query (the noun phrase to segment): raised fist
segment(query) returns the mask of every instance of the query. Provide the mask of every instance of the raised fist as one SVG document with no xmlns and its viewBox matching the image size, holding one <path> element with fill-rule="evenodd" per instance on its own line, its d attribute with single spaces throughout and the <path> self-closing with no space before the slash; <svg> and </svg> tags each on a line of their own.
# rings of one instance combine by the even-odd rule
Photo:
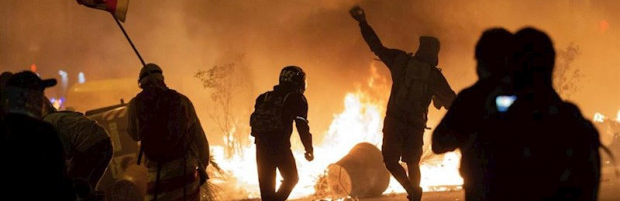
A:
<svg viewBox="0 0 620 201">
<path fill-rule="evenodd" d="M 353 19 L 354 18 L 356 21 L 361 22 L 366 21 L 365 13 L 363 9 L 359 6 L 353 6 L 355 7 L 351 8 L 349 12 Z"/>
</svg>

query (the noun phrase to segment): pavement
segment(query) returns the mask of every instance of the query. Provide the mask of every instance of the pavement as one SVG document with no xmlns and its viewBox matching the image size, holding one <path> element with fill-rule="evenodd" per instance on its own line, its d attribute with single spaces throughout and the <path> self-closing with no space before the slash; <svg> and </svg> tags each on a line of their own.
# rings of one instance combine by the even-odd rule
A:
<svg viewBox="0 0 620 201">
<path fill-rule="evenodd" d="M 617 176 L 615 172 L 617 170 L 612 167 L 614 166 L 603 166 L 602 171 L 602 176 L 600 189 L 599 194 L 599 201 L 620 201 L 620 167 L 619 167 Z M 428 192 L 424 192 L 422 197 L 422 201 L 464 201 L 464 190 L 459 190 L 457 191 L 446 191 Z M 344 199 L 344 201 L 407 201 L 406 194 L 390 194 L 384 195 L 377 197 L 357 199 L 354 198 L 350 199 Z M 326 201 L 330 199 L 323 199 L 309 198 L 307 199 L 297 199 L 294 201 Z"/>
<path fill-rule="evenodd" d="M 620 179 L 612 180 L 614 181 L 604 178 L 601 184 L 601 188 L 599 192 L 599 201 L 620 201 Z M 424 192 L 422 197 L 422 201 L 464 201 L 464 191 L 459 191 L 433 192 Z M 345 201 L 352 201 L 356 200 L 363 201 L 407 201 L 406 194 L 389 194 L 387 195 L 383 195 L 379 197 L 356 199 L 345 199 Z M 322 199 L 299 199 L 298 201 L 322 201 Z"/>
</svg>

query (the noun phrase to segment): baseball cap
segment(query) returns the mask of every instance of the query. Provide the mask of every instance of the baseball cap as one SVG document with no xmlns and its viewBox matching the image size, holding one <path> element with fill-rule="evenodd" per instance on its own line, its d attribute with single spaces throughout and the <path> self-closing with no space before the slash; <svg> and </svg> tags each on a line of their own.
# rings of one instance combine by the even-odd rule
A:
<svg viewBox="0 0 620 201">
<path fill-rule="evenodd" d="M 13 75 L 7 82 L 6 85 L 7 86 L 23 88 L 34 90 L 42 91 L 46 88 L 54 86 L 57 84 L 57 80 L 52 78 L 50 79 L 41 79 L 38 75 L 31 71 L 23 71 Z"/>
</svg>

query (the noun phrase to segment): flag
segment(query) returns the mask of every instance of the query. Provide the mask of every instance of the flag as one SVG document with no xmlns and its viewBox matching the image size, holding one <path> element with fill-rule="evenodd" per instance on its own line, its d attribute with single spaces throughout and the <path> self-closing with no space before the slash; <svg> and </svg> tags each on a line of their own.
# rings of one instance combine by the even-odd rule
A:
<svg viewBox="0 0 620 201">
<path fill-rule="evenodd" d="M 80 4 L 91 8 L 103 10 L 107 11 L 111 13 L 119 20 L 123 22 L 125 21 L 129 0 L 77 0 L 78 4 Z"/>
</svg>

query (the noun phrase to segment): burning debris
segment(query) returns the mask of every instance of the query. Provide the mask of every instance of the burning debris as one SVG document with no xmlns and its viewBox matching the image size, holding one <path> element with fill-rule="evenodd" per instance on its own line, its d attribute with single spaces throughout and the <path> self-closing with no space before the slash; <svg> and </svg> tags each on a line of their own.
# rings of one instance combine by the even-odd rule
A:
<svg viewBox="0 0 620 201">
<path fill-rule="evenodd" d="M 327 167 L 327 173 L 325 181 L 329 191 L 328 193 L 336 197 L 346 197 L 348 196 L 361 198 L 379 196 L 387 189 L 390 179 L 390 175 L 383 163 L 383 158 L 379 149 L 375 146 L 369 143 L 360 143 L 353 147 L 347 155 L 337 162 Z"/>
</svg>

